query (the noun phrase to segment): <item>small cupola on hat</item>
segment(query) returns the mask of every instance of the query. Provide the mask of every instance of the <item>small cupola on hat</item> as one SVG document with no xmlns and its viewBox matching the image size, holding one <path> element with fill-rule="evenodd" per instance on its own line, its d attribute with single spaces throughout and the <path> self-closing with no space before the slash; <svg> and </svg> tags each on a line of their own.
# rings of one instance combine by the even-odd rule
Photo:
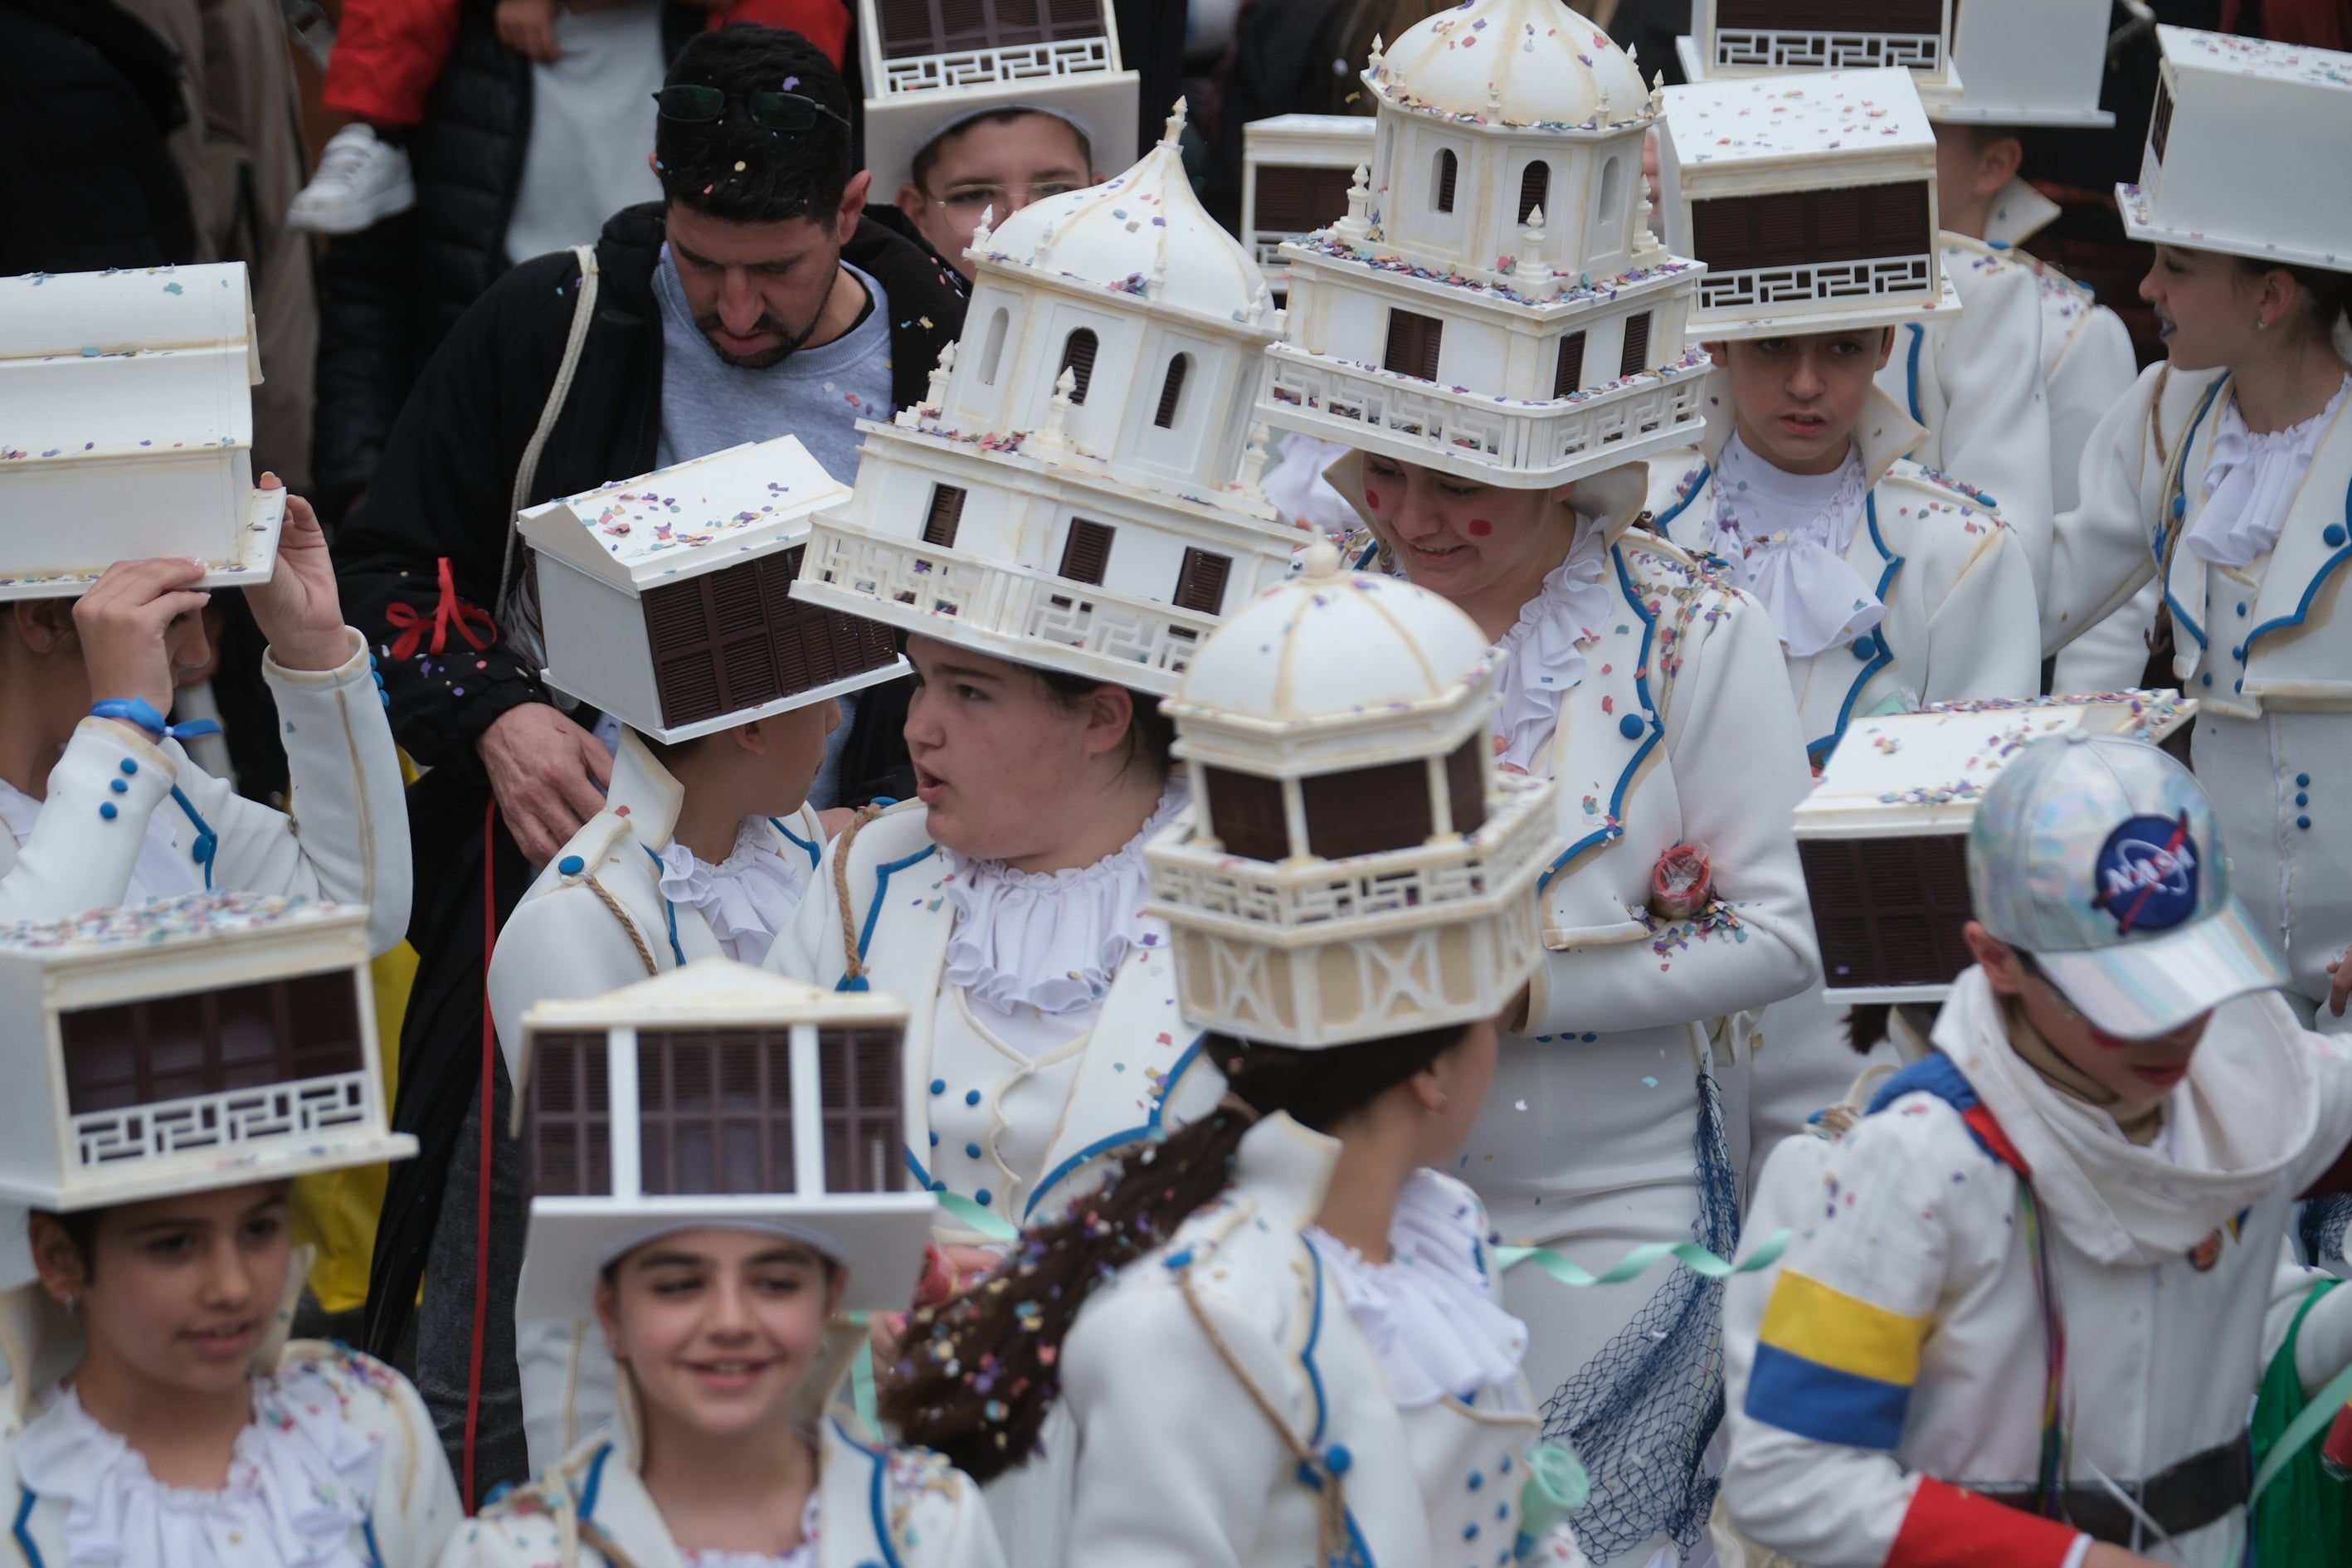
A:
<svg viewBox="0 0 2352 1568">
<path fill-rule="evenodd" d="M 1957 16 L 1955 50 L 1963 85 L 1958 95 L 1923 93 L 1931 120 L 1995 125 L 2102 128 L 2114 124 L 2114 114 L 2099 108 L 2108 49 L 2110 0 L 1965 0 Z"/>
<path fill-rule="evenodd" d="M 1376 122 L 1368 116 L 1286 113 L 1244 124 L 1241 232 L 1280 304 L 1286 300 L 1289 268 L 1280 251 L 1283 244 L 1332 226 L 1346 216 L 1353 170 L 1371 163 Z"/>
<path fill-rule="evenodd" d="M 2338 270 L 2352 268 L 2352 54 L 2170 26 L 2158 28 L 2160 58 L 2158 88 L 2138 184 L 2118 184 L 2117 196 L 2126 235 L 2135 240 Z"/>
<path fill-rule="evenodd" d="M 1940 268 L 1934 135 L 1909 72 L 1874 68 L 1718 80 L 1666 89 L 1658 142 L 1660 182 L 1668 243 L 1706 263 L 1687 331 L 1702 342 L 1873 328 L 1957 314 L 1960 304 Z"/>
<path fill-rule="evenodd" d="M 1651 237 L 1645 220 L 1641 151 L 1658 108 L 1631 57 L 1559 0 L 1466 0 L 1374 50 L 1362 79 L 1375 103 L 1374 144 L 1337 224 L 1280 248 L 1291 276 L 1283 341 L 1273 346 L 1260 412 L 1271 425 L 1475 479 L 1520 488 L 1548 487 L 1696 440 L 1706 357 L 1685 347 L 1684 322 L 1699 274 Z"/>
<path fill-rule="evenodd" d="M 906 668 L 886 627 L 790 598 L 814 511 L 847 497 L 794 437 L 738 447 L 523 511 L 517 523 L 533 549 L 550 686 L 594 704 L 644 733 L 672 743 L 824 700 L 894 678 Z"/>
<path fill-rule="evenodd" d="M 1257 489 L 1264 433 L 1251 430 L 1260 352 L 1276 331 L 1265 280 L 1248 253 L 1200 206 L 1181 160 L 1181 102 L 1163 140 L 1132 168 L 1100 185 L 1030 204 L 992 232 L 983 226 L 970 251 L 977 274 L 962 339 L 943 353 L 924 402 L 887 426 L 866 423 L 856 491 L 848 506 L 818 520 L 795 597 L 997 656 L 1165 695 L 1224 608 L 1282 579 L 1298 540 Z"/>
<path fill-rule="evenodd" d="M 1525 984 L 1542 946 L 1535 894 L 1540 876 L 1562 849 L 1550 782 L 1496 770 L 1491 738 L 1501 658 L 1466 616 L 1442 598 L 1394 577 L 1342 573 L 1336 547 L 1316 543 L 1300 576 L 1239 609 L 1202 648 L 1168 709 L 1178 731 L 1173 751 L 1191 773 L 1192 804 L 1146 847 L 1154 911 L 1171 925 L 1181 1008 L 1190 1022 L 1260 1042 L 1304 1047 L 1330 1047 L 1494 1016 Z"/>
<path fill-rule="evenodd" d="M 202 560 L 207 571 L 194 586 L 210 590 L 266 582 L 272 573 L 287 492 L 254 488 L 251 388 L 262 380 L 245 266 L 228 263 L 0 279 L 0 600 L 79 596 L 115 561 L 165 557 Z"/>
<path fill-rule="evenodd" d="M 205 892 L 99 910 L 70 919 L 0 926 L 0 1010 L 19 1066 L 16 1092 L 0 1099 L 0 1196 L 63 1213 L 404 1158 L 415 1153 L 415 1139 L 387 1131 L 362 909 L 249 892 Z"/>
<path fill-rule="evenodd" d="M 1795 810 L 1794 830 L 1806 878 L 1829 1000 L 1841 1005 L 1942 1000 L 1953 980 L 1973 963 L 1961 931 L 1973 914 L 1969 869 L 1969 831 L 1989 785 L 2031 742 L 2076 732 L 2161 742 L 2191 721 L 2198 705 L 2163 690 L 1941 704 L 1922 711 L 1855 721 L 1829 759 L 1813 795 Z"/>
<path fill-rule="evenodd" d="M 533 1194 L 519 1303 L 523 1318 L 572 1319 L 584 1311 L 603 1266 L 635 1245 L 666 1232 L 709 1226 L 768 1230 L 798 1240 L 850 1268 L 845 1310 L 901 1310 L 913 1295 L 936 1205 L 929 1194 L 908 1188 L 902 1069 L 907 1007 L 885 993 L 828 991 L 716 956 L 593 998 L 541 1001 L 523 1016 L 523 1078 L 516 1104 Z"/>
<path fill-rule="evenodd" d="M 992 110 L 1031 109 L 1069 121 L 1086 135 L 1097 167 L 1123 166 L 1135 157 L 1139 78 L 1123 66 L 1112 0 L 857 0 L 859 49 L 869 94 L 864 101 L 864 151 L 877 199 L 887 203 L 910 178 L 914 156 L 938 136 Z"/>
<path fill-rule="evenodd" d="M 1962 72 L 1953 47 L 1956 15 L 1964 9 L 1960 0 L 1809 0 L 1799 5 L 1785 0 L 1694 0 L 1691 34 L 1675 39 L 1685 79 L 1691 84 L 1807 70 L 1900 68 L 1911 73 L 1921 97 L 1931 104 L 1958 98 L 1963 89 Z"/>
</svg>

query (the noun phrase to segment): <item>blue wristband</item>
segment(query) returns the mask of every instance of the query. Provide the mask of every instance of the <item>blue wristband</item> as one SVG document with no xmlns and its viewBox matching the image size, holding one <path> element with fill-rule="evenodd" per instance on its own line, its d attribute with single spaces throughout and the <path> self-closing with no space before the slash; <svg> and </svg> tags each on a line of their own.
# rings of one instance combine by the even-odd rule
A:
<svg viewBox="0 0 2352 1568">
<path fill-rule="evenodd" d="M 180 740 L 221 732 L 221 727 L 216 721 L 206 719 L 176 725 L 169 724 L 164 716 L 142 698 L 132 697 L 128 699 L 108 699 L 96 702 L 89 710 L 90 716 L 131 723 L 158 740 L 167 737 Z"/>
</svg>

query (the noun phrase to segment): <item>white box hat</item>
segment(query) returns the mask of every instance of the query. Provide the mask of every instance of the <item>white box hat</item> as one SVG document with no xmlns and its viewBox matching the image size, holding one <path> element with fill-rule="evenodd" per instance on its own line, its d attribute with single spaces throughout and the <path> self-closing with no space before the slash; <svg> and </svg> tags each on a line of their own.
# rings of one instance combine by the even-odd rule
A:
<svg viewBox="0 0 2352 1568">
<path fill-rule="evenodd" d="M 2114 113 L 2098 108 L 2107 54 L 2110 0 L 1964 0 L 1956 20 L 1955 50 L 1963 84 L 1958 96 L 1923 94 L 1932 121 L 1997 125 L 2102 128 L 2114 124 Z"/>
<path fill-rule="evenodd" d="M 1676 38 L 1676 51 L 1688 84 L 1821 69 L 1904 68 L 1913 76 L 1921 98 L 1933 107 L 1960 99 L 1964 80 L 1954 50 L 1955 13 L 1963 9 L 1961 0 L 1812 0 L 1797 6 L 1785 0 L 1693 0 L 1692 34 Z"/>
<path fill-rule="evenodd" d="M 287 493 L 253 486 L 251 389 L 261 378 L 245 266 L 226 263 L 0 279 L 0 600 L 79 595 L 115 561 L 171 556 L 203 560 L 208 569 L 196 586 L 212 590 L 263 583 L 272 573 Z"/>
<path fill-rule="evenodd" d="M 415 1139 L 387 1131 L 362 909 L 247 892 L 205 892 L 98 910 L 76 918 L 0 926 L 0 1008 L 22 1072 L 16 1092 L 0 1099 L 0 1196 L 49 1211 L 68 1212 L 383 1162 L 415 1153 Z"/>
<path fill-rule="evenodd" d="M 683 741 L 861 689 L 906 671 L 887 628 L 790 599 L 814 512 L 848 495 L 793 436 L 743 445 L 523 511 L 517 525 L 534 551 L 550 686 L 589 701 L 664 743 Z"/>
<path fill-rule="evenodd" d="M 1286 289 L 1288 267 L 1279 252 L 1282 244 L 1333 226 L 1346 216 L 1353 170 L 1370 165 L 1377 122 L 1369 116 L 1286 113 L 1245 123 L 1240 233 L 1278 297 Z"/>
</svg>

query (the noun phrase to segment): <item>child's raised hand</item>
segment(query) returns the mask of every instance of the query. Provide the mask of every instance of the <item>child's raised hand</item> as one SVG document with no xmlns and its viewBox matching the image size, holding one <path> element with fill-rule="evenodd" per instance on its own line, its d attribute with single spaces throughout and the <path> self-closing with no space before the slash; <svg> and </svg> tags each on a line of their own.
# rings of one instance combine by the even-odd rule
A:
<svg viewBox="0 0 2352 1568">
<path fill-rule="evenodd" d="M 331 670 L 352 659 L 353 650 L 340 605 L 336 581 L 328 546 L 312 508 L 302 498 L 287 497 L 275 568 L 269 582 L 245 588 L 247 601 L 278 665 L 289 670 Z M 282 480 L 266 472 L 258 483 L 263 489 L 283 489 Z"/>
<path fill-rule="evenodd" d="M 495 24 L 499 37 L 504 44 L 535 61 L 550 64 L 561 57 L 554 26 L 559 0 L 499 0 L 495 10 Z"/>
<path fill-rule="evenodd" d="M 190 587 L 206 573 L 205 563 L 182 557 L 116 562 L 72 608 L 92 700 L 141 699 L 161 714 L 171 710 L 175 661 L 200 662 L 205 647 L 200 615 L 211 595 Z"/>
</svg>

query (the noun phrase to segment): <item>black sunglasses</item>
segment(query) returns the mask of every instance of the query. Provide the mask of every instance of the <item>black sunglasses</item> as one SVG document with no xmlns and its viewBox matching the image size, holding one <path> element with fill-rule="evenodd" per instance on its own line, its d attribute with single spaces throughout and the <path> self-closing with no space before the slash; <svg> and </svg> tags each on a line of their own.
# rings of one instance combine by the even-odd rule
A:
<svg viewBox="0 0 2352 1568">
<path fill-rule="evenodd" d="M 771 131 L 797 132 L 811 129 L 821 115 L 847 131 L 849 124 L 844 117 L 807 96 L 787 91 L 758 91 L 738 100 L 755 124 Z M 707 85 L 679 84 L 665 87 L 654 95 L 661 118 L 689 123 L 711 122 L 722 117 L 730 100 L 725 90 Z"/>
</svg>

